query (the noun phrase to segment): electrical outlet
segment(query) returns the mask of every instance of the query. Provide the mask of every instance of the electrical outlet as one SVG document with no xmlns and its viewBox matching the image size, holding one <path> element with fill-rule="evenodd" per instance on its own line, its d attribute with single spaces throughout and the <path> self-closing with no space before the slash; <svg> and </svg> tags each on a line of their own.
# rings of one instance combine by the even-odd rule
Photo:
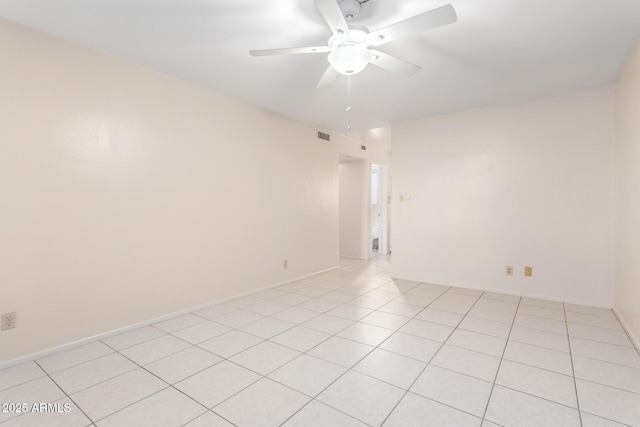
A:
<svg viewBox="0 0 640 427">
<path fill-rule="evenodd" d="M 524 271 L 525 278 L 526 277 L 532 277 L 532 267 L 530 266 L 525 266 Z"/>
<path fill-rule="evenodd" d="M 286 260 L 284 260 L 283 264 L 283 268 L 286 269 L 288 268 L 288 261 Z"/>
<path fill-rule="evenodd" d="M 0 330 L 6 330 L 15 328 L 16 324 L 16 314 L 17 313 L 14 312 L 10 313 L 6 313 L 1 315 L 0 326 Z"/>
<path fill-rule="evenodd" d="M 509 276 L 513 276 L 513 266 L 506 266 L 506 275 Z"/>
</svg>

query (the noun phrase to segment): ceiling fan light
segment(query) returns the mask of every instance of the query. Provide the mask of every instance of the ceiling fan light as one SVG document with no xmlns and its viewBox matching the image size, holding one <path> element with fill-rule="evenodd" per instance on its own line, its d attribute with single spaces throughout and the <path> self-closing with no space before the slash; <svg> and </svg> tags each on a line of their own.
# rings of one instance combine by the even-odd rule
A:
<svg viewBox="0 0 640 427">
<path fill-rule="evenodd" d="M 328 56 L 328 60 L 336 71 L 341 74 L 348 75 L 359 73 L 364 69 L 371 59 L 371 53 L 365 46 L 359 45 L 344 45 L 330 52 Z"/>
</svg>

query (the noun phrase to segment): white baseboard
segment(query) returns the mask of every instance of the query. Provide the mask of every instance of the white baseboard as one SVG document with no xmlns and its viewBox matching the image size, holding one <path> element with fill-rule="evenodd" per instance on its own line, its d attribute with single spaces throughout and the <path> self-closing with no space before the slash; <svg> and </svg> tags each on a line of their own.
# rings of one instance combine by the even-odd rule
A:
<svg viewBox="0 0 640 427">
<path fill-rule="evenodd" d="M 447 284 L 437 283 L 429 281 L 423 281 L 411 279 L 400 279 L 402 278 L 392 276 L 393 279 L 404 280 L 415 282 L 434 284 L 442 286 L 455 287 L 486 292 L 500 293 L 503 294 L 551 301 L 563 303 L 608 309 L 612 309 L 614 303 L 608 304 L 598 304 L 578 298 L 571 298 L 561 299 L 533 293 L 529 292 L 519 292 L 489 287 L 479 287 L 459 286 Z"/>
<path fill-rule="evenodd" d="M 212 306 L 246 296 L 261 292 L 279 286 L 338 269 L 339 266 L 329 268 L 319 271 L 253 290 L 238 294 L 194 307 L 189 308 L 120 328 L 112 330 L 92 336 L 33 353 L 3 362 L 0 362 L 0 370 L 41 358 L 73 348 L 124 333 L 142 327 L 146 326 L 178 316 L 208 308 Z"/>
<path fill-rule="evenodd" d="M 351 259 L 364 260 L 368 260 L 365 258 L 360 257 L 362 256 L 345 255 L 341 255 L 338 257 L 343 258 Z"/>
<path fill-rule="evenodd" d="M 624 329 L 633 344 L 638 352 L 640 352 L 640 340 L 635 335 L 626 321 L 620 312 L 614 308 L 613 311 L 616 317 Z"/>
</svg>

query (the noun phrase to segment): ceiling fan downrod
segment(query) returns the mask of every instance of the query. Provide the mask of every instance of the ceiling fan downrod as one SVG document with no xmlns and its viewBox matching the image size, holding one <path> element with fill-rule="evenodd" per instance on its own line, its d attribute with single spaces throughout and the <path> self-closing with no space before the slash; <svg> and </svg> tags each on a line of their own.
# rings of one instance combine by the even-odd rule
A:
<svg viewBox="0 0 640 427">
<path fill-rule="evenodd" d="M 347 115 L 347 130 L 350 131 L 352 130 L 351 121 L 351 109 L 352 111 L 351 102 L 351 75 L 347 75 L 347 105 L 346 109 Z"/>
</svg>

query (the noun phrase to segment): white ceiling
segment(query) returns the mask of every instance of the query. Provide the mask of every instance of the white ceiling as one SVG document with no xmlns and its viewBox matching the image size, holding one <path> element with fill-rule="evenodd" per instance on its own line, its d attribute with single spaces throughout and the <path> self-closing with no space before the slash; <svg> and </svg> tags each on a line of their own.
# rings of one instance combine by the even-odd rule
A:
<svg viewBox="0 0 640 427">
<path fill-rule="evenodd" d="M 457 23 L 384 45 L 380 50 L 422 66 L 423 70 L 408 79 L 371 66 L 352 78 L 352 125 L 355 131 L 383 127 L 393 122 L 517 100 L 547 94 L 613 82 L 640 33 L 640 0 L 370 0 L 364 4 L 356 22 L 373 30 L 448 3 L 453 5 L 459 15 Z M 347 78 L 341 75 L 331 87 L 316 89 L 316 84 L 328 66 L 325 53 L 252 58 L 247 51 L 254 49 L 324 45 L 331 33 L 311 0 L 0 0 L 0 16 L 209 88 L 237 97 L 284 115 L 340 132 L 346 131 Z"/>
</svg>

